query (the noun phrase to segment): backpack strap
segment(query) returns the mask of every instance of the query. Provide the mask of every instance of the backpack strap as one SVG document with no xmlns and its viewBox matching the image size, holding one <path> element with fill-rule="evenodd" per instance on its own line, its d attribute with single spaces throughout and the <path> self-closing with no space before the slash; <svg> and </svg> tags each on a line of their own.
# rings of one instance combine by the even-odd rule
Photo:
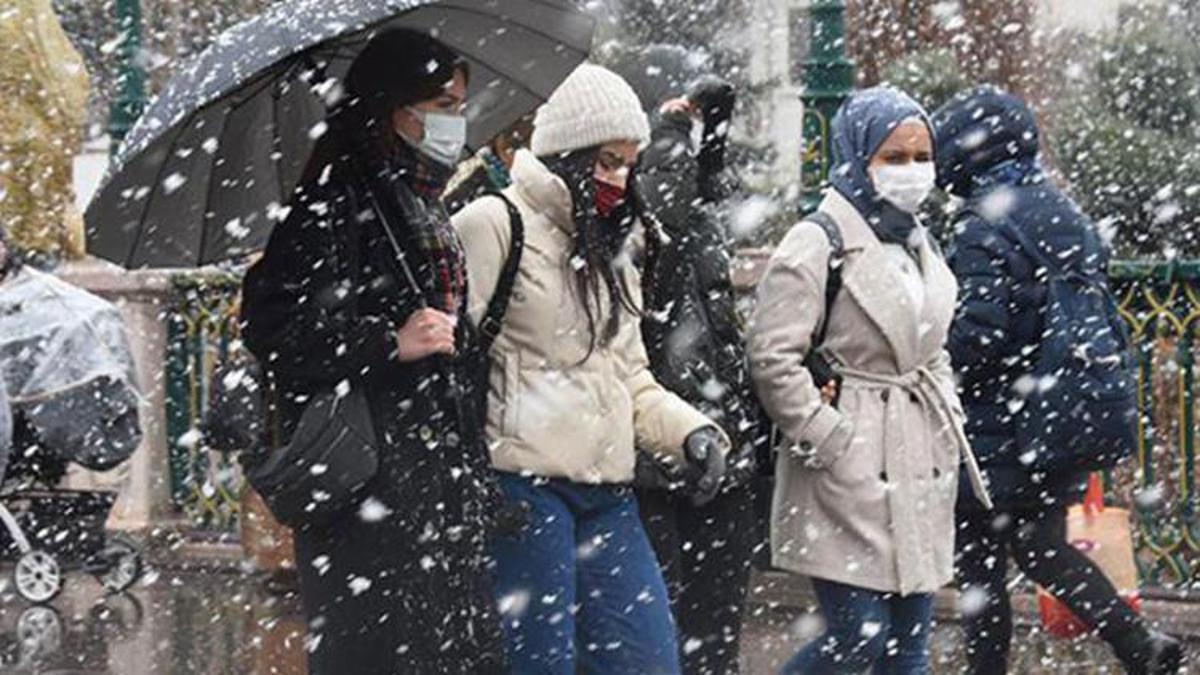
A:
<svg viewBox="0 0 1200 675">
<path fill-rule="evenodd" d="M 835 300 L 842 286 L 842 271 L 845 250 L 843 237 L 840 227 L 831 215 L 822 211 L 814 211 L 803 220 L 816 224 L 823 230 L 829 240 L 831 251 L 828 263 L 828 270 L 824 296 L 824 309 L 822 318 L 813 339 L 812 348 L 817 348 L 824 342 L 827 334 L 829 316 Z"/>
<path fill-rule="evenodd" d="M 1018 227 L 1006 219 L 1001 225 L 999 229 L 1012 239 L 1037 264 L 1045 268 L 1048 274 L 1056 276 L 1065 276 L 1066 272 L 1060 263 L 1047 256 L 1036 243 L 1031 240 L 1029 236 Z"/>
<path fill-rule="evenodd" d="M 484 349 L 489 349 L 501 332 L 503 320 L 508 308 L 522 257 L 525 241 L 523 220 L 519 211 L 509 198 L 499 192 L 489 192 L 484 195 L 494 197 L 503 201 L 507 209 L 511 234 L 511 245 L 492 297 L 478 327 L 482 335 L 481 342 Z"/>
</svg>

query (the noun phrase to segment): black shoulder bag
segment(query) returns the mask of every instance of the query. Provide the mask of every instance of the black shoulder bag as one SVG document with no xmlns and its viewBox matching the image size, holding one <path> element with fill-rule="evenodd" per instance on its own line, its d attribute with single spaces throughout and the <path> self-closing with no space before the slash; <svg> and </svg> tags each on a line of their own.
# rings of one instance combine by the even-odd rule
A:
<svg viewBox="0 0 1200 675">
<path fill-rule="evenodd" d="M 326 525 L 359 504 L 370 481 L 375 477 L 379 467 L 378 441 L 366 389 L 360 381 L 315 393 L 307 404 L 287 445 L 274 443 L 274 449 L 261 461 L 246 467 L 246 478 L 262 497 L 276 519 L 291 527 Z M 388 214 L 379 205 L 369 183 L 363 182 L 371 205 L 398 257 L 398 263 L 420 297 L 420 291 L 388 220 Z M 349 236 L 351 275 L 356 278 L 361 268 L 358 230 Z M 273 405 L 267 405 L 273 437 L 279 438 L 277 415 Z M 357 313 L 357 293 L 352 293 L 353 312 Z M 274 388 L 268 373 L 268 390 L 273 394 Z"/>
</svg>

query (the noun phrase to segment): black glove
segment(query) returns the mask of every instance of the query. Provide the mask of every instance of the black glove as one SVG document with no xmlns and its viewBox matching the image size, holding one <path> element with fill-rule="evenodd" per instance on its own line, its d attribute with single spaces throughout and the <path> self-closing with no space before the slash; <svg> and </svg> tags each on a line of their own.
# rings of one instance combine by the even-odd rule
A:
<svg viewBox="0 0 1200 675">
<path fill-rule="evenodd" d="M 710 502 L 718 494 L 726 468 L 726 462 L 722 449 L 722 438 L 716 427 L 705 427 L 692 432 L 687 438 L 684 445 L 684 454 L 688 466 L 689 480 L 693 487 L 692 500 L 694 505 L 702 506 Z"/>
<path fill-rule="evenodd" d="M 712 76 L 708 76 L 698 80 L 691 87 L 687 97 L 697 106 L 704 121 L 706 135 L 716 133 L 720 125 L 731 118 L 736 99 L 736 95 L 733 85 L 722 79 Z"/>
</svg>

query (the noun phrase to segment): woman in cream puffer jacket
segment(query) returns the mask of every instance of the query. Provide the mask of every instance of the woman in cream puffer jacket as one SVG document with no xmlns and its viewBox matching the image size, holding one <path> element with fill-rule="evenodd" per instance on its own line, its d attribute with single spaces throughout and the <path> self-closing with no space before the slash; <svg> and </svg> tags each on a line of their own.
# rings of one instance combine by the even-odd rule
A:
<svg viewBox="0 0 1200 675">
<path fill-rule="evenodd" d="M 513 184 L 504 194 L 519 209 L 524 226 L 524 249 L 510 304 L 492 351 L 487 428 L 493 461 L 507 499 L 528 510 L 528 526 L 496 541 L 497 584 L 514 672 L 679 673 L 676 641 L 664 583 L 640 521 L 631 487 L 637 447 L 689 467 L 694 480 L 715 488 L 723 472 L 728 441 L 710 420 L 658 384 L 650 373 L 640 331 L 640 283 L 623 249 L 636 215 L 636 199 L 627 188 L 629 173 L 649 135 L 648 123 L 635 94 L 618 75 L 586 63 L 569 78 L 535 117 L 532 150 L 518 153 L 512 171 Z M 466 252 L 470 277 L 470 317 L 480 321 L 512 247 L 512 230 L 504 201 L 487 196 L 464 208 L 454 220 Z"/>
</svg>

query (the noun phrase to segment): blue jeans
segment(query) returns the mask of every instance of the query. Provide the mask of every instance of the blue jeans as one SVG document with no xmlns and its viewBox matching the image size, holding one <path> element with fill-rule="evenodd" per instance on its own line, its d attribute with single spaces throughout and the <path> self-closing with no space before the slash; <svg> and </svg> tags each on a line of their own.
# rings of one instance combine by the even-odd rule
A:
<svg viewBox="0 0 1200 675">
<path fill-rule="evenodd" d="M 783 668 L 782 675 L 823 675 L 839 673 L 856 674 L 870 670 L 877 675 L 926 675 L 930 672 L 928 643 L 933 603 L 932 593 L 906 596 L 879 592 L 819 579 L 812 579 L 813 584 L 826 625 L 825 633 L 798 652 Z"/>
<path fill-rule="evenodd" d="M 637 502 L 629 487 L 589 486 L 558 480 L 533 479 L 502 473 L 500 480 L 506 498 L 530 505 L 530 525 L 519 536 L 499 538 L 492 547 L 497 569 L 495 584 L 512 669 L 514 674 L 677 675 L 680 671 L 677 642 L 664 581 L 639 517 Z"/>
</svg>

